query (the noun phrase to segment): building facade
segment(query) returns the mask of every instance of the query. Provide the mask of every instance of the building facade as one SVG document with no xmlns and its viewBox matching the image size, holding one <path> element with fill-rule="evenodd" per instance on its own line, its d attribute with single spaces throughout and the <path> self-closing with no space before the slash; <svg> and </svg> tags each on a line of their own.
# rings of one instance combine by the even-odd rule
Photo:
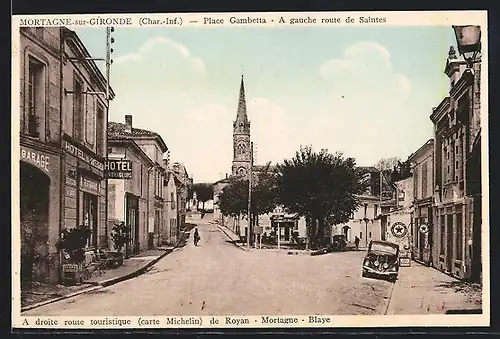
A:
<svg viewBox="0 0 500 339">
<path fill-rule="evenodd" d="M 175 244 L 178 240 L 179 233 L 178 220 L 179 213 L 178 210 L 179 204 L 178 200 L 179 196 L 177 189 L 181 184 L 175 175 L 172 171 L 168 171 L 165 181 L 166 199 L 165 210 L 167 221 L 165 225 L 165 229 L 163 233 L 162 244 L 167 244 L 171 245 Z"/>
<path fill-rule="evenodd" d="M 434 140 L 430 139 L 408 158 L 411 163 L 413 176 L 412 213 L 412 247 L 414 260 L 428 265 L 432 265 L 432 254 L 434 226 L 433 211 L 434 185 Z"/>
<path fill-rule="evenodd" d="M 107 157 L 107 123 L 108 101 L 106 97 L 107 87 L 107 82 L 94 61 L 89 59 L 91 56 L 75 32 L 65 28 L 61 28 L 63 52 L 62 56 L 63 60 L 61 77 L 62 85 L 62 129 L 63 133 L 62 138 L 64 177 L 64 227 L 71 228 L 80 225 L 90 226 L 91 234 L 87 248 L 91 250 L 108 247 L 107 212 L 107 182 L 104 176 L 104 164 Z M 114 96 L 111 90 L 110 99 Z"/>
<path fill-rule="evenodd" d="M 111 122 L 108 137 L 108 161 L 107 165 L 108 191 L 108 220 L 109 240 L 111 236 L 112 227 L 117 223 L 124 222 L 129 228 L 129 237 L 125 249 L 126 255 L 132 255 L 147 249 L 148 243 L 148 220 L 147 215 L 150 202 L 148 198 L 148 170 L 154 167 L 154 163 L 141 148 L 137 145 L 133 139 L 123 138 L 119 132 L 114 129 Z M 120 171 L 113 168 L 108 168 L 113 164 L 119 164 L 123 161 L 127 168 Z M 119 176 L 126 173 L 130 175 L 125 178 Z"/>
<path fill-rule="evenodd" d="M 165 198 L 164 185 L 164 179 L 166 175 L 166 170 L 163 160 L 164 155 L 168 150 L 167 146 L 159 134 L 154 132 L 133 127 L 132 115 L 125 115 L 125 123 L 109 122 L 109 134 L 118 135 L 123 139 L 130 139 L 134 141 L 153 163 L 153 165 L 147 169 L 145 175 L 148 183 L 146 194 L 148 202 L 147 209 L 145 216 L 147 219 L 147 248 L 152 249 L 161 245 L 161 236 L 160 232 L 164 229 L 165 218 L 164 211 L 164 202 Z"/>
<path fill-rule="evenodd" d="M 481 276 L 481 225 L 480 164 L 477 160 L 480 146 L 480 90 L 481 62 L 473 63 L 472 69 L 468 67 L 465 61 L 457 58 L 454 48 L 451 46 L 445 69 L 450 81 L 450 92 L 433 111 L 430 117 L 435 126 L 434 147 L 435 160 L 434 173 L 434 197 L 435 201 L 434 212 L 434 235 L 433 266 L 449 274 L 462 279 L 472 279 L 480 282 Z"/>
<path fill-rule="evenodd" d="M 193 179 L 189 177 L 186 167 L 182 164 L 178 162 L 174 162 L 172 165 L 172 171 L 176 177 L 177 193 L 177 212 L 178 216 L 177 218 L 178 222 L 177 227 L 177 235 L 179 237 L 180 229 L 184 227 L 186 222 L 187 208 L 187 203 L 189 196 L 189 192 L 193 186 Z"/>
<path fill-rule="evenodd" d="M 380 198 L 372 195 L 360 195 L 358 197 L 360 201 L 360 206 L 350 217 L 349 222 L 331 226 L 331 234 L 336 235 L 341 234 L 345 235 L 348 242 L 354 242 L 356 235 L 360 240 L 360 247 L 364 247 L 368 245 L 371 240 L 381 240 L 381 224 L 377 217 L 378 217 L 381 212 L 381 207 Z"/>
<path fill-rule="evenodd" d="M 20 80 L 20 162 L 20 203 L 21 259 L 21 277 L 23 282 L 35 281 L 56 283 L 59 279 L 59 257 L 56 245 L 63 225 L 60 221 L 64 218 L 61 198 L 64 187 L 60 179 L 65 176 L 61 166 L 62 151 L 61 146 L 61 119 L 62 115 L 61 100 L 61 29 L 49 27 L 20 28 L 20 57 L 21 61 Z"/>
</svg>

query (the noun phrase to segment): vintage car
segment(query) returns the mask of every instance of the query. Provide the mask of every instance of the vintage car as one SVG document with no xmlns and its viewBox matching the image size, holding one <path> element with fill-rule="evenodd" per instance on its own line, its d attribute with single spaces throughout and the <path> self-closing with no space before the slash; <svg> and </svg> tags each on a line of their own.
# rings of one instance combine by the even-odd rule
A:
<svg viewBox="0 0 500 339">
<path fill-rule="evenodd" d="M 367 253 L 363 261 L 362 272 L 362 277 L 380 277 L 385 278 L 393 282 L 397 279 L 399 271 L 399 264 L 398 260 L 399 254 L 399 245 L 385 241 L 371 241 L 368 248 Z"/>
</svg>

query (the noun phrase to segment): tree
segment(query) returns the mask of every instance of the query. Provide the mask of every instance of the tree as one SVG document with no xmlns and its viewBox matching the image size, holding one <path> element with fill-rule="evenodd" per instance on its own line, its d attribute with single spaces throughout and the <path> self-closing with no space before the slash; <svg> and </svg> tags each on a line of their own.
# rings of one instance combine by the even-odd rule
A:
<svg viewBox="0 0 500 339">
<path fill-rule="evenodd" d="M 395 191 L 394 186 L 397 181 L 403 180 L 407 178 L 412 176 L 411 169 L 411 165 L 410 160 L 402 161 L 397 157 L 392 157 L 379 160 L 375 167 L 381 172 L 382 178 L 382 192 L 391 192 L 392 198 Z"/>
<path fill-rule="evenodd" d="M 278 166 L 277 188 L 280 202 L 287 211 L 306 217 L 309 222 L 307 227 L 309 246 L 313 248 L 323 245 L 326 223 L 338 224 L 348 221 L 351 214 L 358 208 L 360 203 L 356 194 L 362 193 L 361 175 L 356 169 L 354 158 L 344 158 L 341 152 L 333 154 L 324 149 L 317 153 L 309 146 L 301 146 L 292 159 L 286 160 Z"/>
<path fill-rule="evenodd" d="M 193 185 L 193 191 L 196 192 L 198 201 L 202 202 L 202 210 L 206 209 L 205 208 L 205 202 L 209 201 L 209 200 L 213 199 L 213 184 L 207 183 L 198 183 Z"/>
<path fill-rule="evenodd" d="M 271 212 L 275 208 L 277 201 L 276 173 L 271 169 L 269 162 L 263 169 L 256 173 L 253 177 L 251 205 L 251 212 L 252 224 L 255 224 L 256 218 L 259 215 Z M 241 215 L 246 215 L 248 212 L 248 190 L 249 184 L 248 179 L 236 179 L 223 189 L 219 197 L 219 206 L 222 214 L 235 217 Z"/>
</svg>

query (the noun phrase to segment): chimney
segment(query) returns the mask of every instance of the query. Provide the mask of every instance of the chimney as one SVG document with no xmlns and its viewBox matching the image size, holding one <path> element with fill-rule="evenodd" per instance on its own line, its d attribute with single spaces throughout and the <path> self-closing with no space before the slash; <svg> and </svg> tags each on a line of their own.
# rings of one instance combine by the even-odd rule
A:
<svg viewBox="0 0 500 339">
<path fill-rule="evenodd" d="M 125 131 L 129 133 L 133 132 L 132 131 L 132 115 L 125 115 Z"/>
</svg>

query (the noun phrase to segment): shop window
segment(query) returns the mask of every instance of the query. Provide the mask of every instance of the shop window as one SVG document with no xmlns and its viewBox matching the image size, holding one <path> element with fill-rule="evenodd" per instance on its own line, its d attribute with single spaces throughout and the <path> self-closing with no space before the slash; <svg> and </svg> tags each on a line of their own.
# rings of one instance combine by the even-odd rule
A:
<svg viewBox="0 0 500 339">
<path fill-rule="evenodd" d="M 175 208 L 175 199 L 174 194 L 175 193 L 171 192 L 171 197 L 170 195 L 171 203 L 171 209 L 174 210 Z"/>
<path fill-rule="evenodd" d="M 85 226 L 89 226 L 91 231 L 91 235 L 88 241 L 87 245 L 95 247 L 97 246 L 98 233 L 98 211 L 97 200 L 98 202 L 97 196 L 89 193 L 83 192 L 83 223 Z"/>
<path fill-rule="evenodd" d="M 27 129 L 28 135 L 35 137 L 40 137 L 40 134 L 44 125 L 45 109 L 45 102 L 44 98 L 45 94 L 45 83 L 44 78 L 45 65 L 34 58 L 30 56 L 29 61 L 27 83 Z"/>
</svg>

